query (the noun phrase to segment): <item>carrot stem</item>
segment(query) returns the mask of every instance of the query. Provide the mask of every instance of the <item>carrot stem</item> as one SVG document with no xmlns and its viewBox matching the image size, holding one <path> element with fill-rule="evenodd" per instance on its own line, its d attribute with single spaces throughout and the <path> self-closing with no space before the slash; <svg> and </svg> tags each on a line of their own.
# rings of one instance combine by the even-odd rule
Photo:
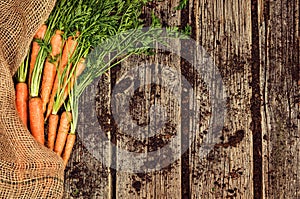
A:
<svg viewBox="0 0 300 199">
<path fill-rule="evenodd" d="M 69 67 L 71 67 L 70 64 L 70 60 L 72 57 L 76 49 L 78 42 L 77 44 L 77 39 L 72 36 L 71 35 L 65 43 L 63 50 L 61 59 L 58 70 L 56 75 L 51 93 L 50 99 L 48 105 L 46 115 L 46 119 L 48 118 L 51 113 L 56 114 L 58 110 L 58 109 L 53 110 L 53 107 L 55 103 L 55 99 L 60 89 L 61 91 L 61 84 L 62 86 L 65 78 L 66 77 L 68 77 L 68 72 L 70 71 Z M 56 99 L 59 100 L 61 99 Z"/>
<path fill-rule="evenodd" d="M 19 83 L 24 83 L 26 82 L 29 65 L 29 61 L 30 51 L 29 49 L 28 54 L 25 59 L 21 64 L 17 71 L 16 76 L 18 84 Z"/>
<path fill-rule="evenodd" d="M 44 64 L 47 53 L 45 47 L 42 47 L 38 53 L 38 54 L 32 74 L 32 77 L 30 85 L 30 96 L 33 97 L 37 97 L 39 96 L 40 86 L 41 78 Z"/>
<path fill-rule="evenodd" d="M 34 37 L 34 39 L 32 43 L 31 53 L 30 58 L 30 65 L 29 72 L 28 85 L 30 89 L 31 85 L 31 84 L 33 72 L 36 65 L 36 63 L 40 50 L 40 44 L 35 40 L 42 40 L 44 37 L 47 30 L 47 26 L 44 24 L 43 24 L 36 33 Z"/>
<path fill-rule="evenodd" d="M 64 89 L 62 93 L 63 94 L 58 95 L 58 99 L 60 100 L 56 100 L 56 102 L 54 106 L 56 108 L 53 110 L 59 110 L 65 102 L 67 98 L 69 95 L 71 89 L 73 89 L 76 79 L 81 75 L 85 68 L 85 58 L 81 58 L 79 62 L 77 64 L 75 68 L 75 72 L 74 73 L 73 69 L 70 75 L 70 80 L 66 80 L 67 85 L 66 85 L 62 88 Z"/>
<path fill-rule="evenodd" d="M 28 126 L 28 100 L 29 94 L 28 87 L 26 83 L 27 74 L 29 61 L 29 57 L 30 51 L 29 51 L 27 56 L 18 69 L 16 75 L 17 80 L 16 89 L 16 99 L 15 97 L 16 107 L 17 111 L 23 123 L 27 128 Z"/>
</svg>

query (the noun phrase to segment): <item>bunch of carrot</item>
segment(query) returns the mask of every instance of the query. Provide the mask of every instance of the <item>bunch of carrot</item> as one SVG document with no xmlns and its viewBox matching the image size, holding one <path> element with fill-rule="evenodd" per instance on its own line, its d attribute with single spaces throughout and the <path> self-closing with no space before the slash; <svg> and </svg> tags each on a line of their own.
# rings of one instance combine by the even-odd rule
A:
<svg viewBox="0 0 300 199">
<path fill-rule="evenodd" d="M 131 29 L 136 29 L 141 27 L 141 21 L 139 17 L 142 6 L 146 1 L 140 0 L 127 1 L 119 0 L 92 0 L 88 1 L 80 0 L 58 0 L 55 7 L 48 20 L 39 29 L 35 35 L 28 55 L 18 70 L 16 76 L 16 108 L 24 124 L 28 128 L 35 139 L 41 144 L 46 146 L 62 157 L 66 166 L 70 157 L 76 138 L 76 126 L 78 118 L 77 103 L 79 96 L 90 81 L 84 78 L 94 78 L 98 77 L 111 67 L 105 64 L 101 64 L 90 66 L 86 66 L 86 57 L 94 48 L 108 39 L 113 36 Z M 84 84 L 77 85 L 77 80 L 84 71 L 83 80 Z M 106 54 L 119 48 L 115 47 L 108 50 Z M 94 75 L 95 70 L 100 71 Z"/>
<path fill-rule="evenodd" d="M 49 41 L 51 47 L 48 53 L 39 43 L 40 41 L 33 40 L 30 55 L 26 59 L 17 72 L 16 93 L 16 104 L 17 110 L 25 126 L 29 128 L 32 135 L 38 142 L 48 147 L 62 157 L 66 165 L 69 159 L 75 140 L 75 133 L 69 133 L 72 116 L 70 109 L 62 107 L 67 100 L 70 87 L 72 89 L 76 76 L 80 75 L 84 68 L 84 59 L 75 66 L 76 71 L 65 71 L 64 68 L 70 65 L 70 60 L 76 48 L 77 41 L 75 36 L 70 36 L 65 42 L 62 36 L 63 32 L 57 29 Z M 43 25 L 36 34 L 34 38 L 43 40 L 45 34 L 47 29 L 47 25 Z M 63 90 L 63 95 L 57 96 L 57 92 Z M 45 129 L 47 134 L 45 142 Z M 48 129 L 44 128 L 47 124 Z"/>
</svg>

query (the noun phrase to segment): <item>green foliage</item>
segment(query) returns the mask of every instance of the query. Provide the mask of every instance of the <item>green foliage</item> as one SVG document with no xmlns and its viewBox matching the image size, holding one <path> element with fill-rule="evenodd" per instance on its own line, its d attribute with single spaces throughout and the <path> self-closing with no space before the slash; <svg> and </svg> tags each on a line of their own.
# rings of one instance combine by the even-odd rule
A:
<svg viewBox="0 0 300 199">
<path fill-rule="evenodd" d="M 144 29 L 140 26 L 136 28 L 125 32 L 125 30 L 120 32 L 116 35 L 105 40 L 97 47 L 93 49 L 87 57 L 86 62 L 86 68 L 83 73 L 79 78 L 75 85 L 75 89 L 71 90 L 70 94 L 71 98 L 70 103 L 73 114 L 73 122 L 71 126 L 71 129 L 75 130 L 77 122 L 78 116 L 78 102 L 79 98 L 87 86 L 92 83 L 95 78 L 97 78 L 113 67 L 119 64 L 130 56 L 133 55 L 139 55 L 145 53 L 152 53 L 148 50 L 154 49 L 157 42 L 163 45 L 167 45 L 167 39 L 178 38 L 187 38 L 178 32 L 178 28 L 172 28 L 170 27 L 166 29 L 156 28 Z"/>
<path fill-rule="evenodd" d="M 182 32 L 184 34 L 188 36 L 191 36 L 192 30 L 192 28 L 188 23 L 184 28 Z"/>
<path fill-rule="evenodd" d="M 188 0 L 180 0 L 180 2 L 178 6 L 174 8 L 177 10 L 181 10 L 186 8 L 188 4 Z"/>
<path fill-rule="evenodd" d="M 28 54 L 25 59 L 21 64 L 16 73 L 15 77 L 17 82 L 20 83 L 25 83 L 27 78 L 27 74 L 29 66 L 29 56 L 30 52 L 29 50 Z"/>
<path fill-rule="evenodd" d="M 152 11 L 151 16 L 151 27 L 157 28 L 161 28 L 162 26 L 160 18 L 155 15 L 154 11 Z"/>
<path fill-rule="evenodd" d="M 74 0 L 70 1 L 64 0 L 58 0 L 56 5 L 47 22 L 47 26 L 51 27 L 44 40 L 47 46 L 52 35 L 56 29 L 64 31 L 64 39 L 72 35 L 75 35 L 77 31 L 81 32 L 77 38 L 78 45 L 74 54 L 71 58 L 70 62 L 66 68 L 76 65 L 82 57 L 86 57 L 86 68 L 83 73 L 76 82 L 74 89 L 69 89 L 69 100 L 66 106 L 72 110 L 73 118 L 71 126 L 71 133 L 75 133 L 78 117 L 78 101 L 85 88 L 97 78 L 111 68 L 117 65 L 130 56 L 135 54 L 150 53 L 155 43 L 166 44 L 168 39 L 176 37 L 183 37 L 179 33 L 177 28 L 171 28 L 161 29 L 162 25 L 160 19 L 152 12 L 151 16 L 152 20 L 151 28 L 146 30 L 142 28 L 144 23 L 140 18 L 142 7 L 149 0 L 92 0 L 88 1 L 84 0 Z M 63 85 L 57 94 L 57 99 L 60 99 L 67 85 Z M 72 67 L 71 74 L 75 72 L 75 67 Z"/>
</svg>

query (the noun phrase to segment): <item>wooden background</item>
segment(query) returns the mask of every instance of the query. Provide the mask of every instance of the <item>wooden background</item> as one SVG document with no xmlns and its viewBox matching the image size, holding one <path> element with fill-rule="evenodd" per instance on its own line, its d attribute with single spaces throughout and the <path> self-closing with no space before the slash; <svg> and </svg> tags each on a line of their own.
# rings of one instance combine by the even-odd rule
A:
<svg viewBox="0 0 300 199">
<path fill-rule="evenodd" d="M 300 0 L 190 0 L 184 10 L 174 10 L 180 0 L 171 0 L 161 2 L 154 2 L 146 6 L 143 11 L 146 25 L 150 23 L 152 9 L 161 19 L 164 26 L 177 26 L 183 29 L 188 23 L 192 28 L 191 37 L 208 52 L 221 73 L 225 88 L 227 111 L 224 120 L 224 126 L 219 141 L 208 155 L 199 159 L 201 144 L 207 133 L 206 129 L 211 109 L 204 83 L 196 72 L 194 67 L 179 56 L 171 53 L 159 52 L 154 56 L 133 57 L 101 77 L 95 93 L 89 98 L 95 102 L 99 125 L 106 133 L 109 142 L 103 147 L 103 143 L 94 144 L 96 149 L 105 147 L 109 149 L 112 143 L 123 149 L 138 152 L 155 150 L 167 143 L 169 138 L 175 135 L 186 141 L 190 131 L 194 133 L 195 139 L 190 148 L 176 161 L 162 170 L 145 173 L 135 173 L 122 172 L 105 166 L 82 142 L 85 137 L 92 140 L 87 132 L 80 132 L 71 160 L 66 170 L 65 198 L 118 198 L 122 199 L 147 198 L 246 198 L 300 198 L 300 150 L 299 77 L 299 48 Z M 156 77 L 142 66 L 137 76 L 128 76 L 126 72 L 141 64 L 154 64 L 154 68 L 162 64 L 178 70 L 189 82 L 194 89 L 178 91 L 184 94 L 180 101 L 187 103 L 191 109 L 198 110 L 201 117 L 201 121 L 186 121 L 178 102 L 172 95 L 172 89 L 180 89 L 180 77 L 169 84 L 169 91 L 157 85 L 144 85 L 137 89 L 130 101 L 121 97 L 113 99 L 122 104 L 130 104 L 132 111 L 127 112 L 128 121 L 135 121 L 139 127 L 136 131 L 137 135 L 150 121 L 151 106 L 156 105 L 163 107 L 160 114 L 169 120 L 156 139 L 146 138 L 142 144 L 120 130 L 111 112 L 112 92 L 116 85 L 123 85 L 124 93 L 129 92 L 137 80 L 141 83 Z M 113 163 L 119 164 L 118 148 L 104 155 Z M 188 46 L 183 46 L 179 43 L 174 47 L 179 54 L 188 51 Z M 132 129 L 129 122 L 128 127 L 124 126 L 123 131 Z M 195 52 L 195 63 L 200 59 Z M 89 114 L 89 109 L 81 115 Z"/>
</svg>

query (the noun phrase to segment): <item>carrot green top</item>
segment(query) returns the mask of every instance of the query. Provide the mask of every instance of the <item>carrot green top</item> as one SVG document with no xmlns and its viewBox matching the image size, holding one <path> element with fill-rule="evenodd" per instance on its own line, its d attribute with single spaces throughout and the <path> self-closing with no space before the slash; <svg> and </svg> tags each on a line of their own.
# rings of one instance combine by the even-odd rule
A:
<svg viewBox="0 0 300 199">
<path fill-rule="evenodd" d="M 17 81 L 18 83 L 22 83 L 26 82 L 28 67 L 29 69 L 29 56 L 27 55 L 25 59 L 21 64 L 17 71 L 16 76 Z M 30 54 L 30 51 L 27 53 Z"/>
</svg>

